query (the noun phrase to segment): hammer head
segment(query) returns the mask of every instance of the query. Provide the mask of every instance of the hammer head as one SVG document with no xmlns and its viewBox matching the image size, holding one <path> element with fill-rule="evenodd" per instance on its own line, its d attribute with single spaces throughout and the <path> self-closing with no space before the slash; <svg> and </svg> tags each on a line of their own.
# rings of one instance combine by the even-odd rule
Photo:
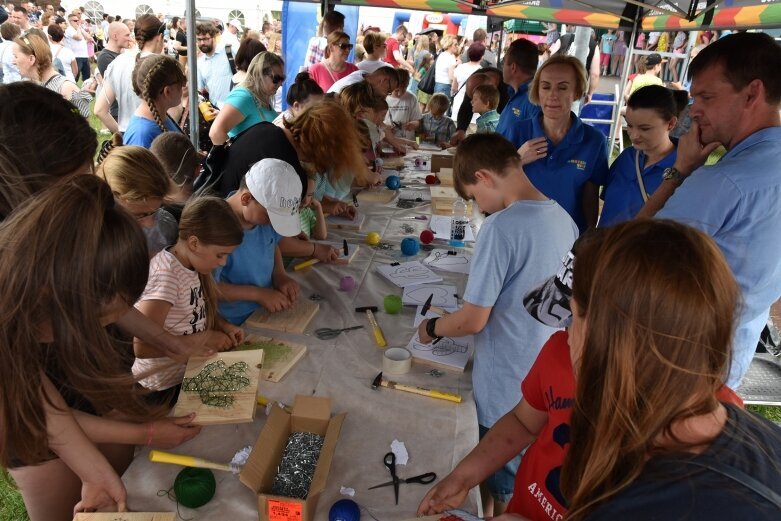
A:
<svg viewBox="0 0 781 521">
<path fill-rule="evenodd" d="M 425 302 L 421 310 L 421 316 L 425 316 L 430 309 L 433 301 L 434 294 L 432 293 Z"/>
<path fill-rule="evenodd" d="M 372 383 L 372 389 L 377 389 L 381 386 L 383 373 L 381 371 L 375 378 Z"/>
<path fill-rule="evenodd" d="M 355 308 L 355 312 L 365 312 L 367 311 L 378 312 L 378 307 L 376 306 L 365 306 L 363 307 L 357 307 Z"/>
</svg>

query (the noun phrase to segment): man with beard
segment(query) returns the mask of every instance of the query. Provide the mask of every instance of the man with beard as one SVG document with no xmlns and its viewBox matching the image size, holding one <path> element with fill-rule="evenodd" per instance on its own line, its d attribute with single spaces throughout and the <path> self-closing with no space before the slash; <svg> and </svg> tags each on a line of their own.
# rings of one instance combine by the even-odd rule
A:
<svg viewBox="0 0 781 521">
<path fill-rule="evenodd" d="M 202 94 L 207 93 L 209 101 L 218 108 L 221 108 L 224 100 L 229 95 L 231 79 L 233 74 L 224 46 L 217 44 L 216 37 L 218 33 L 217 29 L 212 22 L 196 24 L 196 39 L 198 47 L 202 54 L 197 61 L 198 87 Z"/>
</svg>

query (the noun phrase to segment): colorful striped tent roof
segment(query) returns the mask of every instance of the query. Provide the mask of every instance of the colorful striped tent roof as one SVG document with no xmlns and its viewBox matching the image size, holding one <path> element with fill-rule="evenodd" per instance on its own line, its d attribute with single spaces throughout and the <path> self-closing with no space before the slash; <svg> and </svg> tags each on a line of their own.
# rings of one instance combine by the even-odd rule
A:
<svg viewBox="0 0 781 521">
<path fill-rule="evenodd" d="M 716 29 L 737 28 L 764 28 L 781 27 L 781 0 L 633 0 L 629 2 L 621 0 L 438 0 L 336 0 L 340 4 L 470 14 L 484 14 L 509 19 L 520 19 L 581 25 L 603 28 L 631 27 L 639 6 L 649 6 L 643 11 L 642 30 L 673 30 L 678 29 L 691 30 L 707 27 Z"/>
</svg>

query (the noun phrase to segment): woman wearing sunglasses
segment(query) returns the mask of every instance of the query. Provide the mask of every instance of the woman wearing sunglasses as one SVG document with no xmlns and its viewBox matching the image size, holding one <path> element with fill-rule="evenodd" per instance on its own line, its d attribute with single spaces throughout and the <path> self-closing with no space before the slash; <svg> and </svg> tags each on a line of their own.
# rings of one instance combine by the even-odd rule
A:
<svg viewBox="0 0 781 521">
<path fill-rule="evenodd" d="M 357 66 L 346 61 L 353 47 L 348 35 L 340 31 L 334 31 L 328 35 L 328 44 L 325 50 L 325 59 L 321 62 L 310 67 L 309 74 L 317 83 L 322 88 L 323 92 L 327 92 L 330 87 L 340 79 L 357 70 Z"/>
<path fill-rule="evenodd" d="M 273 98 L 285 80 L 283 59 L 271 52 L 262 52 L 253 58 L 247 71 L 247 76 L 237 87 L 232 90 L 225 100 L 219 114 L 213 123 L 209 133 L 209 137 L 214 145 L 220 145 L 240 134 L 245 130 L 261 122 L 273 122 L 277 114 L 273 107 Z"/>
</svg>

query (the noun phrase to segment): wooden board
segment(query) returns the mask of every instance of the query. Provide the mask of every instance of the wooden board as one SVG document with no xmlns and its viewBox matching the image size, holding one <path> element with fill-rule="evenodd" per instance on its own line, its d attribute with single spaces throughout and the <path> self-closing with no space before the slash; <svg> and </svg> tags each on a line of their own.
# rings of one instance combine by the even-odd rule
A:
<svg viewBox="0 0 781 521">
<path fill-rule="evenodd" d="M 360 249 L 359 245 L 348 243 L 348 255 L 344 256 L 343 244 L 336 242 L 326 242 L 335 248 L 339 251 L 339 257 L 334 261 L 330 264 L 343 265 L 349 265 L 352 261 L 357 253 Z"/>
<path fill-rule="evenodd" d="M 275 383 L 279 382 L 305 354 L 307 349 L 305 345 L 258 335 L 249 335 L 245 340 L 237 349 L 241 351 L 257 349 L 265 351 L 263 366 L 261 370 L 261 378 Z M 266 347 L 259 346 L 258 344 L 273 344 Z"/>
<path fill-rule="evenodd" d="M 404 158 L 399 156 L 394 157 L 389 157 L 383 158 L 383 168 L 392 169 L 399 169 L 405 166 Z"/>
<path fill-rule="evenodd" d="M 357 193 L 356 198 L 361 203 L 369 203 L 386 204 L 392 201 L 397 196 L 398 192 L 384 188 L 375 188 L 363 190 Z"/>
<path fill-rule="evenodd" d="M 72 521 L 176 521 L 176 514 L 172 512 L 170 513 L 163 513 L 159 512 L 155 513 L 129 512 L 119 513 L 77 513 Z"/>
<path fill-rule="evenodd" d="M 330 215 L 326 217 L 326 222 L 329 229 L 339 229 L 359 231 L 361 228 L 365 219 L 365 215 L 359 211 L 357 211 L 354 218 L 351 219 L 346 217 Z"/>
<path fill-rule="evenodd" d="M 453 186 L 454 183 L 453 178 L 453 168 L 441 168 L 436 175 L 440 182 L 442 186 Z"/>
<path fill-rule="evenodd" d="M 235 399 L 232 405 L 227 408 L 208 406 L 203 404 L 197 392 L 189 392 L 181 391 L 174 412 L 174 416 L 184 416 L 196 412 L 194 424 L 205 425 L 241 423 L 248 423 L 253 421 L 257 395 L 264 353 L 261 349 L 260 350 L 240 351 L 223 352 L 213 357 L 208 358 L 200 357 L 190 357 L 185 372 L 185 378 L 196 376 L 208 364 L 222 359 L 228 366 L 241 361 L 247 362 L 248 368 L 246 375 L 250 381 L 250 385 L 232 394 Z"/>
<path fill-rule="evenodd" d="M 453 187 L 439 185 L 441 186 L 431 186 L 430 189 L 431 197 L 432 213 L 439 215 L 450 215 L 452 212 L 452 205 L 458 197 L 458 195 Z M 466 201 L 468 214 L 472 215 L 473 210 L 472 201 Z"/>
<path fill-rule="evenodd" d="M 306 299 L 299 298 L 290 309 L 275 313 L 270 313 L 262 308 L 255 311 L 245 322 L 246 326 L 282 332 L 288 332 L 302 334 L 314 316 L 319 310 L 319 304 Z"/>
</svg>

